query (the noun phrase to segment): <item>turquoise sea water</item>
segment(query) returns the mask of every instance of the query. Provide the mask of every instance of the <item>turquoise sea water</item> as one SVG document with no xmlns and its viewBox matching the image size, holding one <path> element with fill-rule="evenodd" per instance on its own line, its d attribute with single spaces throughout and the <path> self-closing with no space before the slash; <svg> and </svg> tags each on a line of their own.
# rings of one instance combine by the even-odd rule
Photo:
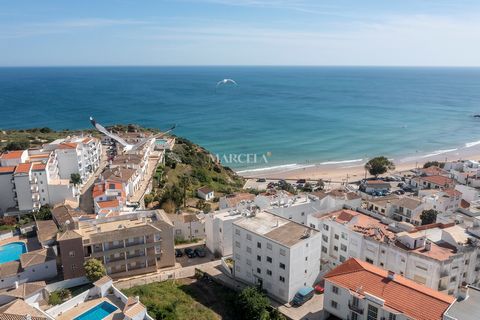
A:
<svg viewBox="0 0 480 320">
<path fill-rule="evenodd" d="M 0 264 L 3 263 L 21 259 L 20 258 L 20 255 L 26 252 L 26 245 L 22 242 L 13 242 L 0 246 Z"/>
<path fill-rule="evenodd" d="M 223 158 L 232 154 L 257 155 L 257 164 L 229 164 L 236 169 L 294 164 L 323 163 L 357 160 L 383 154 L 393 158 L 418 156 L 471 146 L 480 141 L 480 120 L 472 115 L 480 113 L 480 68 L 386 68 L 334 67 L 103 67 L 99 68 L 0 68 L 0 128 L 22 128 L 47 126 L 57 129 L 69 128 L 74 129 L 89 127 L 88 117 L 92 115 L 102 124 L 136 123 L 146 126 L 165 128 L 174 123 L 178 125 L 175 133 L 202 145 Z M 225 77 L 237 80 L 238 86 L 222 86 L 216 89 L 216 83 Z"/>
</svg>

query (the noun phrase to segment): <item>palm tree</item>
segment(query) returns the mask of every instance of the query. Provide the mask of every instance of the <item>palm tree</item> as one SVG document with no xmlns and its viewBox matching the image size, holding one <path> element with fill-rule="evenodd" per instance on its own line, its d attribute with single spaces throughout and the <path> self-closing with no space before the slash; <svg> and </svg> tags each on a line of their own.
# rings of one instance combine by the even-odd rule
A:
<svg viewBox="0 0 480 320">
<path fill-rule="evenodd" d="M 186 175 L 182 175 L 180 178 L 179 184 L 183 189 L 183 206 L 186 207 L 186 195 L 187 187 L 189 187 L 191 180 L 190 182 L 190 177 Z"/>
</svg>

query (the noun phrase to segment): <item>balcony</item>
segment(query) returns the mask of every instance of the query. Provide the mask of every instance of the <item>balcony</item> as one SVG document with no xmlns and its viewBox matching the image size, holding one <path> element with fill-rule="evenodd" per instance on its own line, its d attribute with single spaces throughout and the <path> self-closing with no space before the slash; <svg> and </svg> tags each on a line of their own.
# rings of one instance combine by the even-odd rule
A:
<svg viewBox="0 0 480 320">
<path fill-rule="evenodd" d="M 109 263 L 120 261 L 121 261 L 125 260 L 125 256 L 122 254 L 117 257 L 113 256 L 110 256 L 106 257 L 106 262 Z"/>
<path fill-rule="evenodd" d="M 130 242 L 126 241 L 126 247 L 134 246 L 137 245 L 141 245 L 145 244 L 145 242 L 142 238 L 141 240 L 136 240 L 132 242 Z"/>
<path fill-rule="evenodd" d="M 441 291 L 439 292 L 447 290 L 447 285 L 442 283 L 439 283 L 438 287 L 438 291 Z"/>
<path fill-rule="evenodd" d="M 40 196 L 39 193 L 33 193 L 32 195 L 32 199 L 34 202 L 38 202 L 40 200 Z"/>
<path fill-rule="evenodd" d="M 32 193 L 38 193 L 39 191 L 38 185 L 36 184 L 31 185 L 31 189 L 30 187 Z"/>
<path fill-rule="evenodd" d="M 350 310 L 362 315 L 363 313 L 363 309 L 357 304 L 355 304 L 351 301 L 349 301 L 348 306 Z"/>
<path fill-rule="evenodd" d="M 138 251 L 140 252 L 136 252 L 133 254 L 127 253 L 127 259 L 139 257 L 141 257 L 145 256 L 145 252 L 143 251 Z"/>
<path fill-rule="evenodd" d="M 115 245 L 113 243 L 109 243 L 105 244 L 104 245 L 105 250 L 112 250 L 116 249 L 123 248 L 125 247 L 123 241 Z"/>
</svg>

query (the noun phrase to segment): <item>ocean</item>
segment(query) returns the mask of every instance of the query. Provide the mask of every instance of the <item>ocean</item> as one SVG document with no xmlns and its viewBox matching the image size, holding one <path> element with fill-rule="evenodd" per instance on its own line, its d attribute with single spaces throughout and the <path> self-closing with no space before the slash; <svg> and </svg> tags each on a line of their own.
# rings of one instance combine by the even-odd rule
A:
<svg viewBox="0 0 480 320">
<path fill-rule="evenodd" d="M 474 118 L 473 114 L 480 114 L 480 68 L 317 67 L 57 67 L 53 68 L 0 68 L 0 129 L 42 127 L 78 129 L 90 127 L 89 115 L 104 125 L 134 123 L 148 127 L 165 128 L 177 123 L 175 133 L 203 146 L 215 154 L 227 165 L 238 170 L 283 166 L 287 167 L 339 163 L 353 165 L 374 156 L 385 155 L 396 160 L 417 158 L 468 148 L 480 144 L 480 118 Z M 217 82 L 225 78 L 234 79 L 238 85 L 228 84 L 216 86 Z"/>
</svg>

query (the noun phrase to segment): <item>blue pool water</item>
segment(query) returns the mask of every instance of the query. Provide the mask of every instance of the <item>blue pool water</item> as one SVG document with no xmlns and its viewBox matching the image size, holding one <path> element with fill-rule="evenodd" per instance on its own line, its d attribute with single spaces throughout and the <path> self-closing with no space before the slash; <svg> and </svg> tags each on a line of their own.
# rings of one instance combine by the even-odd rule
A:
<svg viewBox="0 0 480 320">
<path fill-rule="evenodd" d="M 26 245 L 22 242 L 14 242 L 1 246 L 0 247 L 0 264 L 3 263 L 20 259 L 20 255 L 27 252 Z"/>
<path fill-rule="evenodd" d="M 105 301 L 101 303 L 90 309 L 84 313 L 73 319 L 76 320 L 100 320 L 104 318 L 115 311 L 118 308 L 113 305 Z"/>
</svg>

